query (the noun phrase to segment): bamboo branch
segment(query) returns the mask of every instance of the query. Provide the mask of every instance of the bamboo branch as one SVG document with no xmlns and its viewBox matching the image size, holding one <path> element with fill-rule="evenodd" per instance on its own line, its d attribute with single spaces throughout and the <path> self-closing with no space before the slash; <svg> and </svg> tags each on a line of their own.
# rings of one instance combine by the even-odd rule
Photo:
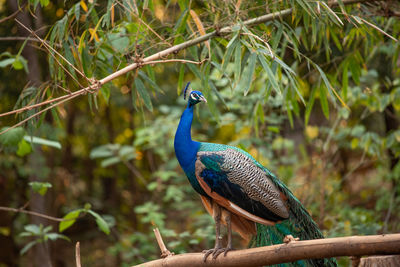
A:
<svg viewBox="0 0 400 267">
<path fill-rule="evenodd" d="M 292 14 L 292 9 L 291 8 L 264 15 L 256 18 L 250 19 L 241 23 L 223 27 L 222 29 L 216 30 L 180 44 L 171 47 L 147 57 L 140 62 L 133 63 L 109 75 L 98 81 L 93 78 L 91 80 L 93 81 L 90 86 L 78 90 L 69 95 L 65 95 L 30 106 L 22 108 L 24 111 L 50 103 L 55 103 L 40 112 L 39 112 L 32 115 L 26 119 L 8 128 L 0 133 L 0 135 L 12 129 L 21 125 L 25 122 L 41 114 L 47 110 L 55 107 L 62 103 L 70 100 L 78 96 L 86 94 L 89 90 L 91 93 L 95 93 L 100 89 L 102 85 L 111 81 L 114 79 L 153 61 L 153 62 L 166 57 L 171 54 L 179 52 L 179 51 L 206 41 L 217 36 L 220 36 L 228 34 L 232 32 L 234 27 L 243 25 L 248 26 L 252 26 L 263 23 Z M 363 3 L 374 1 L 372 0 L 342 0 L 342 4 L 346 5 L 365 2 Z M 12 111 L 0 114 L 0 117 L 16 113 L 21 110 L 16 111 Z M 329 2 L 329 6 L 336 6 L 340 3 L 336 0 Z M 61 56 L 58 52 L 57 54 Z"/>
<path fill-rule="evenodd" d="M 177 255 L 137 265 L 143 267 L 173 266 L 177 267 L 182 266 L 200 267 L 209 266 L 216 266 L 220 267 L 225 266 L 237 267 L 244 266 L 257 266 L 270 265 L 295 261 L 303 259 L 329 258 L 333 257 L 348 256 L 379 255 L 389 255 L 400 254 L 400 234 L 390 234 L 386 235 L 357 236 L 297 241 L 293 241 L 285 244 L 254 248 L 229 252 L 226 257 L 220 255 L 217 259 L 213 260 L 208 259 L 206 262 L 203 261 L 204 253 L 190 253 Z"/>
</svg>

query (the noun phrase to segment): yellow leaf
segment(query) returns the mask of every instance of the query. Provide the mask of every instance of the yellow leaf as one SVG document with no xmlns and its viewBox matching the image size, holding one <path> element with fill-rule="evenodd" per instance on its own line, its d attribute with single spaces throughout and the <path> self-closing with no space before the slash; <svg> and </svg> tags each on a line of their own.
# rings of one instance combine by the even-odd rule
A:
<svg viewBox="0 0 400 267">
<path fill-rule="evenodd" d="M 237 11 L 241 10 L 240 9 L 241 3 L 243 1 L 239 0 L 238 0 L 235 5 L 236 12 Z"/>
<path fill-rule="evenodd" d="M 82 51 L 82 50 L 85 46 L 85 36 L 87 32 L 86 29 L 82 34 L 80 38 L 78 49 L 78 51 L 81 55 Z"/>
<path fill-rule="evenodd" d="M 61 8 L 59 8 L 58 10 L 57 8 L 56 15 L 58 17 L 59 17 L 63 16 L 64 12 L 65 11 Z"/>
<path fill-rule="evenodd" d="M 206 33 L 203 25 L 200 19 L 194 10 L 191 9 L 190 11 L 190 15 L 191 15 L 201 36 L 205 35 Z M 209 50 L 210 50 L 209 40 L 205 42 Z"/>
<path fill-rule="evenodd" d="M 114 27 L 114 3 L 111 7 L 111 19 L 112 27 Z"/>
<path fill-rule="evenodd" d="M 85 0 L 81 0 L 80 3 L 80 5 L 85 12 L 89 11 L 88 10 L 88 8 L 85 2 L 83 1 Z"/>
<path fill-rule="evenodd" d="M 89 28 L 89 31 L 91 35 L 91 38 L 89 40 L 90 43 L 93 39 L 94 37 L 95 39 L 98 43 L 99 39 L 97 35 L 96 30 L 97 29 Z"/>
<path fill-rule="evenodd" d="M 136 151 L 136 158 L 137 160 L 141 160 L 143 157 L 143 153 L 140 151 Z"/>
<path fill-rule="evenodd" d="M 351 148 L 353 149 L 357 148 L 359 142 L 357 138 L 353 138 L 351 141 Z"/>
<path fill-rule="evenodd" d="M 128 94 L 131 90 L 128 86 L 124 85 L 120 88 L 121 93 L 124 94 Z"/>
<path fill-rule="evenodd" d="M 90 43 L 93 39 L 94 37 L 96 41 L 99 42 L 99 39 L 97 34 L 97 30 L 100 25 L 100 24 L 103 19 L 105 15 L 103 15 L 99 20 L 97 24 L 94 29 L 90 28 L 89 29 L 90 34 L 91 32 L 91 37 L 89 41 Z"/>
<path fill-rule="evenodd" d="M 309 126 L 306 126 L 305 132 L 308 138 L 312 139 L 311 140 L 317 137 L 319 133 L 319 130 L 317 126 L 313 126 L 307 125 Z"/>
</svg>

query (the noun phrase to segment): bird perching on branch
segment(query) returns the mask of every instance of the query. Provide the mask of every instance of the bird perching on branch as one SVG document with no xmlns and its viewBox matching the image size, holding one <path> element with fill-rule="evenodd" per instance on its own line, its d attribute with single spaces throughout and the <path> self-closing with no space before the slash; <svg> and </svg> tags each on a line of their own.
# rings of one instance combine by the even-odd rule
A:
<svg viewBox="0 0 400 267">
<path fill-rule="evenodd" d="M 176 157 L 194 189 L 199 193 L 204 206 L 213 217 L 215 221 L 216 236 L 215 247 L 205 251 L 204 261 L 210 254 L 215 259 L 223 252 L 225 256 L 232 248 L 232 229 L 239 233 L 245 240 L 249 241 L 255 236 L 256 246 L 262 246 L 282 243 L 286 236 L 291 235 L 302 240 L 323 238 L 321 231 L 301 203 L 283 183 L 272 173 L 258 162 L 248 153 L 238 148 L 226 145 L 193 141 L 191 137 L 191 128 L 194 106 L 201 102 L 207 102 L 201 91 L 190 91 L 188 82 L 184 91 L 184 97 L 188 102 L 187 106 L 182 115 L 175 136 L 174 145 Z M 297 266 L 336 266 L 336 261 L 332 259 L 313 259 L 315 260 L 299 261 L 292 263 Z M 224 249 L 221 243 L 220 230 L 221 222 L 227 226 L 228 234 L 228 244 Z"/>
</svg>

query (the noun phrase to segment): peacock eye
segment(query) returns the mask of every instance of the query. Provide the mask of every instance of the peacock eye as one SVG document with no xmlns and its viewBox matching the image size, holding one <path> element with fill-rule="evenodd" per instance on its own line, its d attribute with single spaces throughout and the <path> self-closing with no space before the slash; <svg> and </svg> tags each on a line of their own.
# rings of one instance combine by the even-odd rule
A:
<svg viewBox="0 0 400 267">
<path fill-rule="evenodd" d="M 198 95 L 195 93 L 194 92 L 191 96 L 192 99 L 194 100 L 198 99 Z"/>
</svg>

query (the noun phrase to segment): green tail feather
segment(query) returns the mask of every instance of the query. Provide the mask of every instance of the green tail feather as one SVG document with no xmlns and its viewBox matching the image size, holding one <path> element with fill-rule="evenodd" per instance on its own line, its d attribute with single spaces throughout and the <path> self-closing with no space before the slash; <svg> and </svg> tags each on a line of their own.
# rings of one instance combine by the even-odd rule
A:
<svg viewBox="0 0 400 267">
<path fill-rule="evenodd" d="M 288 205 L 290 208 L 290 218 L 274 226 L 268 226 L 257 224 L 257 234 L 252 243 L 257 247 L 270 245 L 281 244 L 285 236 L 290 234 L 295 237 L 299 237 L 301 240 L 320 239 L 324 237 L 318 226 L 313 220 L 309 214 L 300 202 L 284 184 L 269 172 L 271 179 L 275 184 L 288 198 Z M 306 260 L 276 265 L 280 267 L 289 266 L 323 266 L 336 267 L 337 265 L 335 258 L 328 258 L 326 259 L 318 259 Z"/>
</svg>

